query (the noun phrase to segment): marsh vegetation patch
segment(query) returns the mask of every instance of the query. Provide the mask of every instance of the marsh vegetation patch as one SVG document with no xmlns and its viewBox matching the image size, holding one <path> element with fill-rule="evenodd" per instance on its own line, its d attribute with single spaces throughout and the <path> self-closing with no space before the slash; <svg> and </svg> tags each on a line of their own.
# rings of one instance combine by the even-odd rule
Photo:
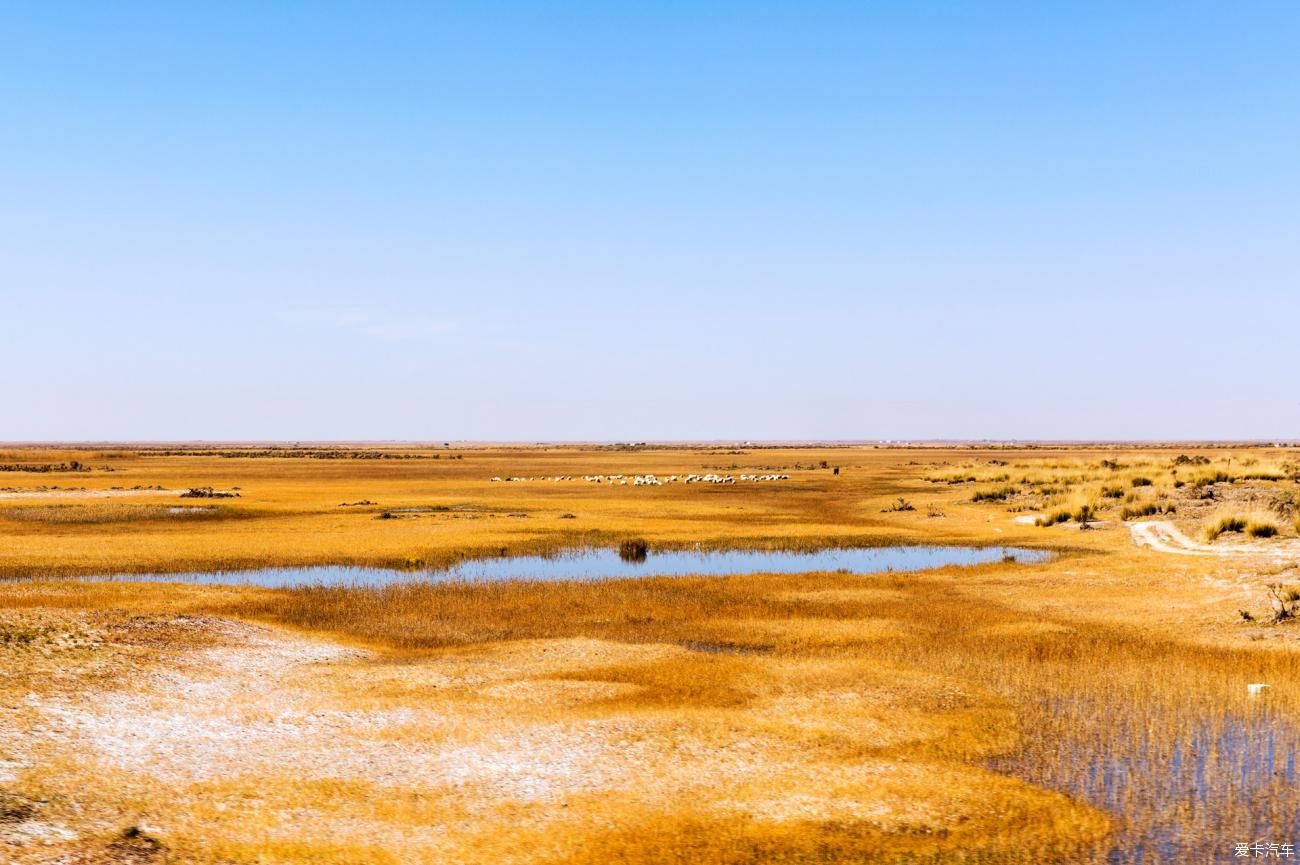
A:
<svg viewBox="0 0 1300 865">
<path fill-rule="evenodd" d="M 214 506 L 175 506 L 151 504 L 64 504 L 12 506 L 0 508 L 0 519 L 18 522 L 58 525 L 91 525 L 218 517 L 224 512 Z"/>
</svg>

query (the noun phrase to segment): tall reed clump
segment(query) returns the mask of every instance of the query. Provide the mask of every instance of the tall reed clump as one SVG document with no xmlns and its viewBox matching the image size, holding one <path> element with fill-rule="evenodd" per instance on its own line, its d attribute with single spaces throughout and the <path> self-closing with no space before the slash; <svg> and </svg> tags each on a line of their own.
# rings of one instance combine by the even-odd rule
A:
<svg viewBox="0 0 1300 865">
<path fill-rule="evenodd" d="M 1207 541 L 1213 541 L 1225 533 L 1243 533 L 1247 526 L 1247 521 L 1241 517 L 1228 515 L 1221 517 L 1216 521 L 1206 526 L 1204 530 L 1204 535 Z"/>
<path fill-rule="evenodd" d="M 1057 509 L 1039 517 L 1035 521 L 1035 525 L 1041 527 L 1046 527 L 1070 521 L 1071 515 L 1071 511 L 1068 509 Z"/>
<path fill-rule="evenodd" d="M 1212 520 L 1204 529 L 1204 535 L 1208 541 L 1214 541 L 1222 535 L 1231 533 L 1244 534 L 1257 539 L 1265 539 L 1274 537 L 1280 532 L 1277 525 L 1269 516 L 1258 514 L 1243 515 L 1237 514 L 1226 514 Z"/>
<path fill-rule="evenodd" d="M 618 550 L 620 558 L 626 561 L 637 562 L 642 562 L 646 560 L 648 553 L 648 543 L 643 539 L 638 538 L 634 539 L 628 539 L 621 542 Z"/>
<path fill-rule="evenodd" d="M 976 503 L 985 502 L 1002 502 L 1016 495 L 1018 491 L 1016 487 L 1008 485 L 985 490 L 980 490 L 974 493 L 972 497 L 972 502 Z"/>
<path fill-rule="evenodd" d="M 1163 513 L 1170 513 L 1174 511 L 1173 505 L 1165 509 L 1153 502 L 1143 504 L 1124 507 L 1121 511 L 1120 517 L 1122 521 L 1128 521 L 1149 516 L 1159 515 Z"/>
<path fill-rule="evenodd" d="M 1251 520 L 1247 524 L 1246 531 L 1249 536 L 1255 538 L 1268 538 L 1276 536 L 1278 532 L 1277 526 L 1271 522 Z"/>
<path fill-rule="evenodd" d="M 1093 503 L 1083 503 L 1072 507 L 1057 508 L 1042 516 L 1038 517 L 1035 521 L 1035 526 L 1046 527 L 1073 521 L 1085 527 L 1092 521 L 1096 519 L 1097 509 Z"/>
</svg>

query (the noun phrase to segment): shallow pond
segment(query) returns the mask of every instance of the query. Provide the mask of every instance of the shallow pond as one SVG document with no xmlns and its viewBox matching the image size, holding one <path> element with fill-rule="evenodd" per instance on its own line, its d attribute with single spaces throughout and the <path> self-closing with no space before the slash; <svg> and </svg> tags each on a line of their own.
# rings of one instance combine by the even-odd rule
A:
<svg viewBox="0 0 1300 865">
<path fill-rule="evenodd" d="M 1100 860 L 1108 865 L 1162 865 L 1240 861 L 1236 844 L 1288 844 L 1300 856 L 1300 788 L 1296 754 L 1300 753 L 1300 731 L 1293 719 L 1271 707 L 1267 698 L 1245 711 L 1216 711 L 1212 705 L 1192 702 L 1178 708 L 1134 705 L 1118 707 L 1096 700 L 1056 698 L 1044 702 L 1020 753 L 992 761 L 992 768 L 1071 795 L 1116 817 L 1116 831 L 1110 851 Z"/>
<path fill-rule="evenodd" d="M 827 549 L 804 552 L 752 550 L 679 550 L 651 551 L 641 559 L 622 557 L 617 549 L 588 548 L 550 556 L 518 556 L 467 560 L 445 569 L 416 570 L 342 566 L 325 566 L 113 576 L 93 578 L 132 581 L 163 581 L 220 584 L 250 584 L 273 587 L 313 585 L 374 585 L 418 581 L 442 582 L 459 581 L 484 582 L 507 580 L 592 580 L 662 576 L 716 576 L 758 573 L 800 573 L 822 571 L 844 571 L 863 574 L 890 571 L 914 571 L 950 565 L 969 565 L 996 562 L 1010 556 L 1023 563 L 1045 562 L 1051 554 L 1043 551 L 1008 547 L 919 546 L 883 546 Z"/>
</svg>

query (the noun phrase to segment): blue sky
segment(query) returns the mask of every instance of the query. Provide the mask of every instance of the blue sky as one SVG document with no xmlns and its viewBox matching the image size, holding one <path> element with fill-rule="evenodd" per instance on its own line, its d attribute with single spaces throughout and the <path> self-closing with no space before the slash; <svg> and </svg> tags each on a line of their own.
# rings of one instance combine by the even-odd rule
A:
<svg viewBox="0 0 1300 865">
<path fill-rule="evenodd" d="M 0 4 L 0 372 L 0 440 L 174 439 L 1220 438 L 1300 436 L 1300 400 L 1294 387 L 1300 286 L 1300 5 L 1289 3 L 460 3 Z"/>
</svg>

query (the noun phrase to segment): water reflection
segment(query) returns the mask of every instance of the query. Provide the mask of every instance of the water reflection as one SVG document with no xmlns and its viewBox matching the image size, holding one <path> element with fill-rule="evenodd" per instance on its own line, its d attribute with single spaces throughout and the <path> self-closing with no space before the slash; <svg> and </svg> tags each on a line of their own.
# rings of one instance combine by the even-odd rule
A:
<svg viewBox="0 0 1300 865">
<path fill-rule="evenodd" d="M 1026 739 L 1019 753 L 992 761 L 994 769 L 1070 794 L 1117 817 L 1117 835 L 1105 861 L 1113 865 L 1162 865 L 1240 861 L 1233 845 L 1258 841 L 1300 845 L 1300 790 L 1296 755 L 1300 745 L 1300 728 L 1265 702 L 1246 711 L 1217 711 L 1207 699 L 1176 707 L 1135 703 L 1120 708 L 1091 698 L 1055 698 L 1043 701 L 1026 726 Z"/>
<path fill-rule="evenodd" d="M 711 551 L 697 550 L 651 551 L 644 549 L 589 548 L 553 556 L 522 556 L 467 560 L 446 569 L 417 571 L 367 567 L 328 566 L 112 576 L 93 578 L 135 581 L 171 581 L 222 584 L 251 584 L 274 587 L 313 585 L 373 585 L 417 581 L 466 581 L 487 582 L 505 580 L 591 580 L 661 576 L 717 576 L 754 573 L 800 573 L 822 571 L 869 573 L 888 571 L 913 571 L 949 565 L 968 565 L 1001 561 L 1011 557 L 1022 563 L 1044 562 L 1051 554 L 1042 551 L 1001 547 L 924 546 L 882 546 L 801 551 L 737 550 Z"/>
</svg>

